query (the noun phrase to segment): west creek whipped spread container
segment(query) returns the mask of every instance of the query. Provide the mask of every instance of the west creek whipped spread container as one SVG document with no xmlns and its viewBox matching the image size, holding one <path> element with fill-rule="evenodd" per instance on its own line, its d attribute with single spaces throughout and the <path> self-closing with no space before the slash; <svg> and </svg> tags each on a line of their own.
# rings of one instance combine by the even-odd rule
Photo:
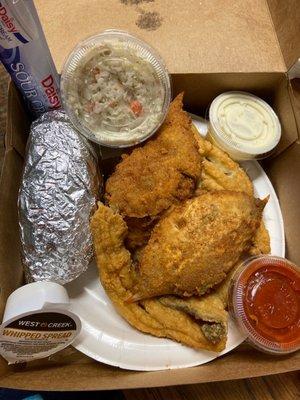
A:
<svg viewBox="0 0 300 400">
<path fill-rule="evenodd" d="M 222 94 L 215 98 L 211 104 L 209 111 L 209 119 L 210 121 L 208 138 L 218 146 L 228 153 L 233 159 L 238 160 L 260 159 L 269 155 L 272 150 L 277 146 L 281 136 L 281 126 L 278 117 L 272 108 L 262 99 L 249 93 L 237 91 L 231 91 Z"/>
<path fill-rule="evenodd" d="M 70 310 L 70 303 L 68 293 L 64 287 L 54 282 L 35 282 L 20 287 L 9 295 L 6 304 L 2 323 L 0 326 L 0 354 L 7 360 L 9 364 L 21 363 L 47 357 L 61 350 L 71 344 L 80 332 L 81 328 L 81 322 L 78 316 Z"/>
<path fill-rule="evenodd" d="M 125 147 L 137 144 L 145 140 L 155 133 L 163 121 L 167 112 L 171 98 L 170 79 L 163 61 L 154 49 L 139 39 L 126 32 L 113 30 L 109 30 L 91 37 L 79 43 L 72 52 L 66 61 L 62 71 L 61 86 L 62 99 L 64 107 L 70 119 L 79 132 L 91 140 L 104 146 L 113 147 Z"/>
<path fill-rule="evenodd" d="M 61 107 L 59 92 L 59 78 L 51 56 L 32 0 L 0 0 L 0 59 L 16 85 L 22 94 L 32 115 L 36 117 L 43 113 L 52 109 L 57 109 Z"/>
</svg>

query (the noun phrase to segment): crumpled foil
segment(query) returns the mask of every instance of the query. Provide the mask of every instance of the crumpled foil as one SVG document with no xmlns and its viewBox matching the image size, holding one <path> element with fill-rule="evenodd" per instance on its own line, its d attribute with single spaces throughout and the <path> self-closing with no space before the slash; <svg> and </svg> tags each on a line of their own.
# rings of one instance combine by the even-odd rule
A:
<svg viewBox="0 0 300 400">
<path fill-rule="evenodd" d="M 44 114 L 32 124 L 27 147 L 27 157 L 21 186 L 19 194 L 19 221 L 21 237 L 22 257 L 27 281 L 39 281 L 44 280 L 64 284 L 73 280 L 86 270 L 93 256 L 92 239 L 89 226 L 89 219 L 95 208 L 102 189 L 102 179 L 98 167 L 98 158 L 93 145 L 84 138 L 76 131 L 63 111 L 52 111 Z"/>
</svg>

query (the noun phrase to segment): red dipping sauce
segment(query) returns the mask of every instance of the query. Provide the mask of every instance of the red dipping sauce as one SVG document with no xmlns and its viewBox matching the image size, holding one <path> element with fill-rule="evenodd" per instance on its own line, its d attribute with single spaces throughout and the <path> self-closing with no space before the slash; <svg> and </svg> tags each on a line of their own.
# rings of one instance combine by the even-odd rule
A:
<svg viewBox="0 0 300 400">
<path fill-rule="evenodd" d="M 300 349 L 300 268 L 283 258 L 272 256 L 260 256 L 248 259 L 239 267 L 232 279 L 229 295 L 229 310 L 241 330 L 247 335 L 250 342 L 255 346 L 264 351 L 276 354 L 286 354 Z"/>
</svg>

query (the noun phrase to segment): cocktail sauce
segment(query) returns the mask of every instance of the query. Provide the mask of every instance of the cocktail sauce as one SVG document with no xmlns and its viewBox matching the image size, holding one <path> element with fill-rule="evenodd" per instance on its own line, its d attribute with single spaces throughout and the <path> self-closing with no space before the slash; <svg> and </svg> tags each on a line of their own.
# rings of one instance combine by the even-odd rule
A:
<svg viewBox="0 0 300 400">
<path fill-rule="evenodd" d="M 237 323 L 244 333 L 246 333 L 250 342 L 262 350 L 278 354 L 282 354 L 292 352 L 300 348 L 300 269 L 296 266 L 287 260 L 279 257 L 269 256 L 258 256 L 245 261 L 238 269 L 233 277 L 229 295 L 230 303 L 230 311 Z"/>
</svg>

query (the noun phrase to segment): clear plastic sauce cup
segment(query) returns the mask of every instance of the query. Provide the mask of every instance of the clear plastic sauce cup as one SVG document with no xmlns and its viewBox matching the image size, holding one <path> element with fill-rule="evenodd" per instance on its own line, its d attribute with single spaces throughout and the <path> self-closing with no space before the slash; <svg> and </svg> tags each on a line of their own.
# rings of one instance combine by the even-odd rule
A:
<svg viewBox="0 0 300 400">
<path fill-rule="evenodd" d="M 69 56 L 64 65 L 61 80 L 61 90 L 63 105 L 73 124 L 87 138 L 99 144 L 110 147 L 125 147 L 135 145 L 145 140 L 155 133 L 162 123 L 167 113 L 171 97 L 171 90 L 170 79 L 164 63 L 158 54 L 148 45 L 139 39 L 125 32 L 113 30 L 109 30 L 89 38 L 78 44 Z"/>
<path fill-rule="evenodd" d="M 229 311 L 241 331 L 247 335 L 249 343 L 255 347 L 265 352 L 278 355 L 294 352 L 300 349 L 300 268 L 284 258 L 267 255 L 261 255 L 263 256 L 253 257 L 242 263 L 233 276 L 229 290 Z"/>
<path fill-rule="evenodd" d="M 209 118 L 210 122 L 209 127 L 208 139 L 225 151 L 235 160 L 239 161 L 253 159 L 261 159 L 269 156 L 279 142 L 281 135 L 281 126 L 278 117 L 270 105 L 260 98 L 249 93 L 238 91 L 232 91 L 223 93 L 214 99 L 209 110 Z"/>
</svg>

